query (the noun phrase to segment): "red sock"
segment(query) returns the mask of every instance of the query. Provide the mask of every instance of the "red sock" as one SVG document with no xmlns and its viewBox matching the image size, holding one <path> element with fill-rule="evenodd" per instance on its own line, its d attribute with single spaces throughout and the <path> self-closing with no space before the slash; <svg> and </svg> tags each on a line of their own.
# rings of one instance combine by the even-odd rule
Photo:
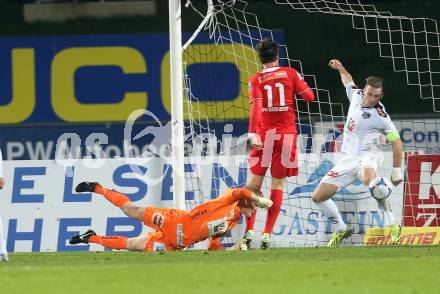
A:
<svg viewBox="0 0 440 294">
<path fill-rule="evenodd" d="M 265 227 L 264 229 L 264 233 L 266 233 L 271 234 L 274 226 L 278 217 L 280 210 L 283 198 L 283 190 L 273 189 L 272 188 L 270 198 L 273 202 L 273 205 L 268 209 Z"/>
<path fill-rule="evenodd" d="M 252 213 L 251 217 L 245 217 L 246 223 L 246 233 L 249 230 L 253 230 L 254 228 L 254 226 L 256 218 L 256 212 Z"/>
<path fill-rule="evenodd" d="M 119 236 L 102 236 L 94 235 L 89 238 L 89 243 L 93 243 L 102 245 L 102 246 L 114 249 L 126 249 L 126 242 L 128 238 L 129 237 Z"/>
<path fill-rule="evenodd" d="M 121 207 L 126 203 L 130 201 L 130 199 L 125 195 L 115 191 L 107 189 L 99 185 L 95 187 L 95 192 L 102 195 L 113 204 L 118 207 Z"/>
</svg>

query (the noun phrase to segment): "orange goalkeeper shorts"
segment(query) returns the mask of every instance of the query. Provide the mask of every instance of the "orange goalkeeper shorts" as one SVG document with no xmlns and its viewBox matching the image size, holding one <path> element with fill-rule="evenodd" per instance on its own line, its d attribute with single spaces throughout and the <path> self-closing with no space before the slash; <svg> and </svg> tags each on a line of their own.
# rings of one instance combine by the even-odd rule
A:
<svg viewBox="0 0 440 294">
<path fill-rule="evenodd" d="M 190 245 L 183 231 L 189 228 L 189 215 L 186 211 L 166 208 L 145 207 L 143 221 L 145 225 L 154 229 L 163 235 L 152 236 L 153 239 L 157 239 L 168 246 L 174 246 L 175 250 L 182 249 Z"/>
</svg>

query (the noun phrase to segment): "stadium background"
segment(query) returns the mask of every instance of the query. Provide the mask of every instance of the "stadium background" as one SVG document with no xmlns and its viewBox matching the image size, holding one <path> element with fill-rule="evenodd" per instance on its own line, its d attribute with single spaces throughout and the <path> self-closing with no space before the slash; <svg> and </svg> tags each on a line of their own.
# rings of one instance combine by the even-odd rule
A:
<svg viewBox="0 0 440 294">
<path fill-rule="evenodd" d="M 0 104 L 0 145 L 5 160 L 54 160 L 56 141 L 62 133 L 78 133 L 84 153 L 86 139 L 90 134 L 102 132 L 108 136 L 108 144 L 104 144 L 108 157 L 122 155 L 123 124 L 127 113 L 134 106 L 120 107 L 114 112 L 105 112 L 106 107 L 122 101 L 124 91 L 138 92 L 139 107 L 148 107 L 165 125 L 169 120 L 169 99 L 162 88 L 168 81 L 168 67 L 162 63 L 168 51 L 168 21 L 163 15 L 167 14 L 167 4 L 157 0 L 157 15 L 146 18 L 117 18 L 102 20 L 87 19 L 59 24 L 51 23 L 24 24 L 20 3 L 0 4 L 0 18 L 9 25 L 0 27 Z M 359 85 L 363 83 L 363 78 L 372 73 L 386 78 L 384 103 L 394 119 L 431 119 L 437 117 L 432 108 L 432 100 L 420 100 L 418 88 L 404 84 L 405 74 L 392 72 L 392 61 L 378 57 L 376 45 L 365 45 L 364 34 L 353 30 L 350 18 L 331 15 L 313 15 L 282 9 L 273 5 L 272 1 L 250 1 L 248 10 L 258 14 L 261 26 L 276 29 L 276 37 L 285 42 L 289 49 L 289 56 L 302 60 L 305 72 L 315 74 L 320 87 L 330 91 L 333 102 L 341 102 L 347 110 L 345 94 L 338 77 L 328 69 L 327 61 L 335 56 L 343 60 Z M 21 226 L 13 216 L 16 212 L 9 211 L 5 217 L 9 233 L 13 231 L 8 240 L 8 248 L 14 250 L 21 240 L 33 241 L 19 249 L 37 251 L 55 247 L 40 245 L 47 230 L 55 229 L 58 233 L 57 250 L 87 250 L 87 247 L 66 247 L 65 242 L 71 232 L 68 227 L 90 226 L 90 212 L 83 211 L 85 217 L 72 213 L 71 196 L 72 183 L 51 168 L 49 162 L 33 163 L 39 165 L 30 167 L 27 162 L 9 163 L 6 168 L 14 176 L 6 175 L 7 182 L 14 183 L 13 187 L 5 189 L 4 193 L 11 196 L 6 199 L 21 209 L 24 216 L 43 214 L 35 203 L 45 202 L 45 206 L 63 210 L 66 217 L 60 221 L 58 227 L 46 227 L 35 215 L 31 222 Z M 99 49 L 94 56 L 106 53 L 107 48 L 118 45 L 134 47 L 141 52 L 141 57 L 128 50 L 120 50 L 111 61 L 124 62 L 131 53 L 134 60 L 146 63 L 146 67 L 136 67 L 134 75 L 122 75 L 120 70 L 110 67 L 93 67 L 80 69 L 75 75 L 75 89 L 70 92 L 59 85 L 67 83 L 69 76 L 56 75 L 57 64 L 63 74 L 63 69 L 81 62 L 89 57 L 88 47 L 95 46 Z M 440 6 L 436 1 L 374 1 L 378 9 L 384 9 L 398 15 L 439 18 L 435 12 Z M 439 137 L 436 123 L 431 124 L 421 123 L 419 129 L 412 123 L 403 135 L 409 148 L 418 144 L 431 146 L 431 151 L 438 153 Z M 114 164 L 110 171 L 102 172 L 101 177 L 119 186 L 131 188 L 134 199 L 145 191 L 145 187 L 138 182 L 124 179 L 125 167 Z M 222 79 L 219 84 L 225 100 L 234 98 L 240 90 L 239 77 L 229 66 L 217 68 L 217 74 Z M 116 227 L 130 227 L 125 231 L 118 231 L 131 236 L 139 234 L 140 227 L 119 217 L 119 212 L 115 210 L 113 215 L 108 215 L 105 223 L 98 224 L 109 234 L 117 232 Z M 169 185 L 169 180 L 162 183 L 162 190 L 149 189 L 145 204 L 155 204 L 172 199 L 169 193 L 163 193 Z M 73 93 L 80 103 L 98 103 L 95 109 L 87 113 L 79 110 L 74 111 L 71 106 L 64 103 L 64 96 Z M 200 21 L 193 12 L 183 9 L 183 25 L 184 37 L 192 33 Z M 246 132 L 248 119 L 245 115 L 229 117 L 226 122 L 234 125 L 233 135 L 238 136 Z M 198 78 L 194 80 L 194 91 L 200 93 L 211 93 L 203 80 L 203 69 L 199 69 Z M 24 180 L 29 176 L 44 176 L 54 174 L 53 179 L 44 179 L 34 193 L 26 192 L 36 183 Z M 59 195 L 42 196 L 46 186 L 55 186 L 57 191 L 64 191 L 63 202 L 50 202 Z M 243 184 L 245 178 L 238 173 L 227 179 L 227 185 Z M 73 48 L 83 50 L 76 55 L 59 59 L 57 54 Z M 27 63 L 11 65 L 12 52 L 26 58 Z M 225 120 L 212 114 L 211 119 L 218 122 L 213 127 L 223 131 Z M 21 78 L 29 78 L 36 85 L 32 87 L 22 86 Z M 11 74 L 13 66 L 25 73 L 14 79 Z M 139 151 L 150 143 L 153 138 L 137 143 Z M 14 96 L 24 97 L 22 101 L 10 104 Z M 143 121 L 134 127 L 140 129 L 151 121 Z M 55 86 L 62 96 L 51 96 Z M 81 199 L 74 202 L 89 202 L 88 198 Z M 35 63 L 35 73 L 32 72 L 32 59 Z M 35 102 L 30 93 L 35 90 Z M 83 176 L 93 175 L 84 171 Z M 315 229 L 313 218 L 311 229 Z"/>
<path fill-rule="evenodd" d="M 8 236 L 9 262 L 0 264 L 0 293 L 95 293 L 217 293 L 438 293 L 438 246 L 345 246 L 338 248 L 316 247 L 263 250 L 206 252 L 195 250 L 149 254 L 118 251 L 101 253 L 102 247 L 70 246 L 66 242 L 70 236 L 91 226 L 107 234 L 138 235 L 144 228 L 140 223 L 131 221 L 103 200 L 86 193 L 81 195 L 74 193 L 75 175 L 90 178 L 96 177 L 113 187 L 118 186 L 134 200 L 147 204 L 172 204 L 171 177 L 164 178 L 158 185 L 148 185 L 129 176 L 131 168 L 117 159 L 109 160 L 97 171 L 81 164 L 68 169 L 54 163 L 56 141 L 62 133 L 77 133 L 83 146 L 90 133 L 105 133 L 108 137 L 107 152 L 112 156 L 120 152 L 124 123 L 112 120 L 96 121 L 109 113 L 98 112 L 92 121 L 91 116 L 77 111 L 76 122 L 66 120 L 55 111 L 50 98 L 52 63 L 55 55 L 65 49 L 93 44 L 103 48 L 117 44 L 130 44 L 140 51 L 147 62 L 147 74 L 123 75 L 116 68 L 96 69 L 81 69 L 76 77 L 77 87 L 75 94 L 81 102 L 102 101 L 102 106 L 120 100 L 124 90 L 148 91 L 148 108 L 159 114 L 163 125 L 168 124 L 169 114 L 164 106 L 166 101 L 161 94 L 161 60 L 167 51 L 168 13 L 166 0 L 157 0 L 157 16 L 104 19 L 85 19 L 63 23 L 43 23 L 27 24 L 23 22 L 22 3 L 35 2 L 31 0 L 0 0 L 0 145 L 5 159 L 15 159 L 4 162 L 6 186 L 0 193 L 0 213 Z M 385 77 L 386 83 L 384 102 L 394 118 L 406 129 L 404 134 L 406 148 L 416 148 L 437 155 L 439 151 L 437 114 L 433 112 L 432 101 L 420 99 L 418 88 L 404 84 L 405 75 L 391 71 L 391 60 L 379 58 L 377 45 L 365 45 L 364 34 L 353 30 L 350 17 L 310 14 L 274 6 L 274 1 L 249 1 L 249 10 L 258 14 L 261 26 L 277 30 L 277 36 L 287 42 L 290 58 L 301 59 L 305 72 L 316 75 L 320 88 L 329 89 L 333 102 L 341 102 L 346 110 L 347 102 L 338 77 L 326 67 L 329 58 L 338 57 L 347 62 L 347 66 L 359 84 L 366 75 L 374 73 Z M 439 20 L 440 3 L 435 0 L 371 0 L 379 9 L 410 17 L 427 17 Z M 210 164 L 204 174 L 217 173 L 216 177 L 203 178 L 208 194 L 216 195 L 220 181 L 230 185 L 245 182 L 245 167 L 214 168 Z M 424 192 L 430 191 L 430 199 L 422 200 L 439 204 L 440 159 L 438 155 L 422 156 L 412 164 L 426 163 L 435 172 L 425 174 Z M 304 227 L 275 226 L 276 233 L 284 231 L 285 236 L 302 229 L 303 236 L 317 233 L 317 212 L 305 213 Z M 406 236 L 406 244 L 421 244 L 438 243 L 438 227 L 422 228 Z M 356 212 L 360 220 L 370 217 L 380 227 L 382 219 L 377 208 L 361 211 L 363 204 L 361 200 L 357 210 L 343 212 L 343 217 Z M 183 32 L 191 33 L 201 19 L 191 11 L 183 8 Z M 27 62 L 15 65 L 23 74 L 11 80 L 11 58 L 12 50 Z M 140 162 L 139 174 L 160 170 L 164 162 Z M 237 75 L 222 76 L 222 81 L 232 84 L 221 92 L 231 95 L 240 87 L 235 82 Z M 234 136 L 246 132 L 247 120 L 242 116 L 240 120 L 228 119 L 234 126 Z M 29 94 L 33 90 L 20 82 L 26 79 L 35 81 L 36 96 L 35 107 L 30 107 Z M 13 108 L 9 108 L 11 97 L 26 97 Z M 418 186 L 421 172 L 415 172 L 409 181 Z M 143 121 L 134 126 L 136 133 L 151 122 Z M 323 240 L 328 240 L 327 223 L 319 223 L 321 231 L 327 234 Z M 414 214 L 409 220 L 415 221 L 418 202 L 409 207 Z M 210 126 L 223 131 L 225 121 Z M 223 67 L 216 73 L 233 72 L 230 67 Z M 16 81 L 19 92 L 12 92 L 12 80 Z M 293 225 L 301 222 L 291 215 L 290 220 Z M 192 199 L 195 195 L 188 191 L 185 198 Z M 37 71 L 32 75 L 32 57 Z M 401 202 L 402 194 L 391 196 Z M 74 251 L 92 252 L 38 252 L 43 251 Z M 139 148 L 152 141 L 139 142 Z M 358 232 L 367 229 L 365 225 L 357 228 Z M 432 225 L 440 226 L 439 218 Z M 96 213 L 104 207 L 104 214 Z"/>
<path fill-rule="evenodd" d="M 2 107 L 0 140 L 5 159 L 53 159 L 54 149 L 49 156 L 37 155 L 26 147 L 25 141 L 34 148 L 39 141 L 44 150 L 62 133 L 75 129 L 84 135 L 93 130 L 106 130 L 110 135 L 109 144 L 120 139 L 121 125 L 108 123 L 124 120 L 97 112 L 95 116 L 79 113 L 74 122 L 67 120 L 54 111 L 50 101 L 51 74 L 51 62 L 56 52 L 64 48 L 98 44 L 114 45 L 119 43 L 134 44 L 137 48 L 142 47 L 148 73 L 123 77 L 123 84 L 107 88 L 102 86 L 121 78 L 121 72 L 110 67 L 106 69 L 92 68 L 75 75 L 76 92 L 79 102 L 86 103 L 98 102 L 103 105 L 121 102 L 124 90 L 148 93 L 148 109 L 153 111 L 164 122 L 170 118 L 167 98 L 161 94 L 162 77 L 169 69 L 155 64 L 166 54 L 168 22 L 162 15 L 167 14 L 167 4 L 158 0 L 156 16 L 106 19 L 89 19 L 60 23 L 43 23 L 27 24 L 23 23 L 22 6 L 15 1 L 1 4 L 0 18 L 5 25 L 0 27 L 1 45 L 1 82 L 0 103 Z M 302 60 L 305 72 L 316 75 L 319 87 L 330 91 L 333 102 L 342 103 L 347 110 L 348 103 L 337 76 L 328 70 L 327 63 L 330 58 L 336 57 L 343 60 L 359 85 L 367 75 L 376 74 L 385 78 L 385 104 L 394 119 L 431 118 L 438 116 L 433 111 L 432 100 L 419 99 L 419 87 L 404 85 L 405 74 L 392 72 L 392 60 L 379 57 L 377 45 L 365 45 L 365 37 L 362 31 L 353 30 L 350 17 L 316 14 L 312 17 L 299 11 L 279 8 L 270 1 L 249 1 L 249 11 L 255 12 L 259 17 L 261 27 L 279 28 L 288 48 L 290 57 Z M 13 48 L 24 47 L 34 48 L 36 68 L 35 76 L 36 86 L 35 108 L 31 109 L 31 101 L 22 101 L 18 111 L 5 107 L 12 99 L 11 72 L 11 53 Z M 440 5 L 437 1 L 405 1 L 381 0 L 373 2 L 377 8 L 410 17 L 431 17 L 438 20 L 436 13 Z M 199 23 L 199 19 L 190 9 L 183 9 L 183 29 L 187 37 Z M 226 100 L 237 92 L 237 74 L 222 75 L 222 83 L 231 85 L 224 90 Z M 247 117 L 235 117 L 235 135 L 246 131 Z M 431 134 L 429 139 L 438 145 L 438 134 Z M 406 145 L 414 146 L 414 139 L 406 133 L 405 138 L 412 141 Z M 418 136 L 418 141 L 429 140 L 428 134 Z M 208 93 L 200 81 L 200 91 Z M 221 68 L 219 73 L 228 72 L 228 68 Z M 7 149 L 6 142 L 16 142 Z M 322 28 L 334 28 L 330 33 Z M 93 34 L 101 35 L 94 41 Z M 162 35 L 147 35 L 150 33 L 162 33 Z M 146 43 L 139 34 L 145 34 Z M 426 130 L 411 130 L 415 132 Z M 147 85 L 143 84 L 144 77 Z M 107 35 L 125 34 L 116 36 Z"/>
</svg>

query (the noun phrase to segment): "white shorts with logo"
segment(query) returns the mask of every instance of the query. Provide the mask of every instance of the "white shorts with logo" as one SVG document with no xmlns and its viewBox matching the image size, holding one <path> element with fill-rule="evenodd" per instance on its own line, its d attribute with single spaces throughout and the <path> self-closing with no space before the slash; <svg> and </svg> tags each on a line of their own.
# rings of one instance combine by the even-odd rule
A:
<svg viewBox="0 0 440 294">
<path fill-rule="evenodd" d="M 358 156 L 346 155 L 326 174 L 322 180 L 322 182 L 335 185 L 340 189 L 348 186 L 352 183 L 357 179 L 360 179 L 360 170 L 364 167 L 368 167 L 372 168 L 377 172 L 378 160 L 376 154 L 369 154 L 367 155 L 360 155 Z"/>
</svg>

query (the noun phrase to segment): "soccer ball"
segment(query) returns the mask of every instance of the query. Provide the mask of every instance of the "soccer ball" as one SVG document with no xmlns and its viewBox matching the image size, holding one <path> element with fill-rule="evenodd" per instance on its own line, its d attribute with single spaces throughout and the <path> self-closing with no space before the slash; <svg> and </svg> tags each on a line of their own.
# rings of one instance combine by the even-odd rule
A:
<svg viewBox="0 0 440 294">
<path fill-rule="evenodd" d="M 379 200 L 381 200 L 385 199 L 389 197 L 392 191 L 391 186 L 392 188 L 392 184 L 387 178 L 383 177 L 377 177 L 371 181 L 369 185 L 369 189 L 373 197 Z"/>
</svg>

